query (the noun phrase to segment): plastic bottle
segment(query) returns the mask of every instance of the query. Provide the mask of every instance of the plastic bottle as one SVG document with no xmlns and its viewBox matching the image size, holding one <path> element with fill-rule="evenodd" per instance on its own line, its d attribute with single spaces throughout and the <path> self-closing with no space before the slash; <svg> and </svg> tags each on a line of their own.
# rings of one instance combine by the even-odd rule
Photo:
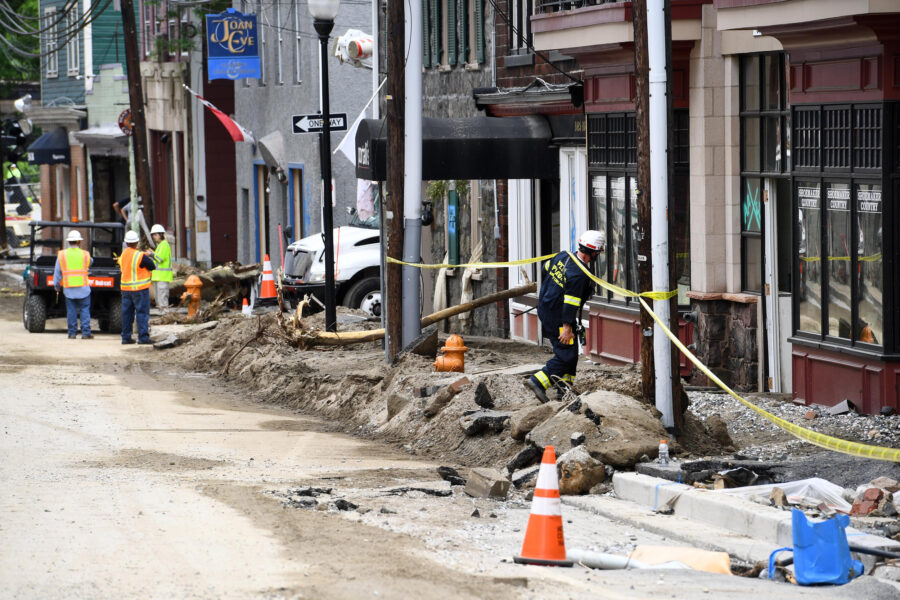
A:
<svg viewBox="0 0 900 600">
<path fill-rule="evenodd" d="M 661 440 L 659 446 L 658 463 L 665 465 L 669 464 L 669 451 L 668 446 L 666 440 Z"/>
</svg>

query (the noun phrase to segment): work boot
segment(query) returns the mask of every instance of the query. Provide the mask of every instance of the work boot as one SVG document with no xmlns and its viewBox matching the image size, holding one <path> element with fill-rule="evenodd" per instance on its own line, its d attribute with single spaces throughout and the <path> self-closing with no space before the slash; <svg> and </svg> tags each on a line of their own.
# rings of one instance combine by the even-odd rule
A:
<svg viewBox="0 0 900 600">
<path fill-rule="evenodd" d="M 68 339 L 76 339 L 76 334 L 68 334 Z"/>
<path fill-rule="evenodd" d="M 123 339 L 122 342 L 123 345 L 134 344 L 135 344 L 135 340 L 130 338 L 128 339 Z"/>
<path fill-rule="evenodd" d="M 92 334 L 88 333 L 89 334 L 83 334 L 82 337 L 83 341 L 85 339 L 93 339 L 94 336 Z"/>
<path fill-rule="evenodd" d="M 541 403 L 546 403 L 550 401 L 541 385 L 535 381 L 531 378 L 528 378 L 525 382 L 525 386 L 532 391 L 537 398 Z"/>
</svg>

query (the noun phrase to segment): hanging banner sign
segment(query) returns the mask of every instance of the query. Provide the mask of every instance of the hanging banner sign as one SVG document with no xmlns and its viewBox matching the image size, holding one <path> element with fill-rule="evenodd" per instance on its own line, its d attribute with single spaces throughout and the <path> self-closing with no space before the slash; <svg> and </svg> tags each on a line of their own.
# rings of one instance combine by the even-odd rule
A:
<svg viewBox="0 0 900 600">
<path fill-rule="evenodd" d="M 261 66 L 259 52 L 257 15 L 253 14 L 244 14 L 230 8 L 224 13 L 206 16 L 208 67 L 208 80 L 221 79 L 261 78 Z"/>
</svg>

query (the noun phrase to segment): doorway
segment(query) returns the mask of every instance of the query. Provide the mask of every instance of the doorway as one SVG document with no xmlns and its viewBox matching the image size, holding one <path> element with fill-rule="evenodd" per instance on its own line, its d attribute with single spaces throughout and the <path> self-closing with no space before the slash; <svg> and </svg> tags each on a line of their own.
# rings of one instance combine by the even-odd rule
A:
<svg viewBox="0 0 900 600">
<path fill-rule="evenodd" d="M 763 308 L 765 329 L 766 371 L 765 390 L 775 393 L 790 393 L 792 389 L 791 346 L 789 339 L 792 334 L 792 261 L 791 257 L 793 221 L 791 217 L 792 209 L 791 185 L 789 178 L 765 178 L 763 190 L 764 265 Z"/>
</svg>

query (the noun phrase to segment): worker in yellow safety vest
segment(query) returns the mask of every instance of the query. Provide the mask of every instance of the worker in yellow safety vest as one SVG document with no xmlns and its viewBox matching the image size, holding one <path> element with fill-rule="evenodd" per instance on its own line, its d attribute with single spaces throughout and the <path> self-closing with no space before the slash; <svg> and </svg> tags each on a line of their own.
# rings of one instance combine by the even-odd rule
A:
<svg viewBox="0 0 900 600">
<path fill-rule="evenodd" d="M 151 229 L 151 235 L 156 246 L 154 253 L 154 259 L 156 263 L 156 268 L 152 273 L 151 280 L 155 284 L 156 300 L 156 307 L 164 311 L 168 308 L 168 299 L 170 282 L 173 281 L 173 271 L 171 261 L 171 248 L 165 237 L 166 234 L 165 229 L 161 224 L 155 224 Z"/>
<path fill-rule="evenodd" d="M 121 272 L 122 312 L 122 344 L 134 344 L 133 333 L 133 326 L 136 319 L 138 330 L 138 344 L 150 344 L 149 327 L 149 317 L 151 273 L 156 267 L 155 263 L 150 254 L 138 251 L 137 246 L 139 239 L 138 233 L 134 231 L 128 231 L 125 235 L 124 240 L 127 246 L 118 260 Z"/>
<path fill-rule="evenodd" d="M 78 331 L 78 320 L 80 319 L 82 339 L 93 339 L 90 324 L 90 293 L 89 270 L 92 260 L 89 252 L 80 248 L 83 238 L 79 231 L 71 230 L 67 237 L 69 248 L 59 251 L 54 271 L 53 284 L 58 293 L 62 287 L 66 305 L 68 338 L 75 339 Z"/>
</svg>

